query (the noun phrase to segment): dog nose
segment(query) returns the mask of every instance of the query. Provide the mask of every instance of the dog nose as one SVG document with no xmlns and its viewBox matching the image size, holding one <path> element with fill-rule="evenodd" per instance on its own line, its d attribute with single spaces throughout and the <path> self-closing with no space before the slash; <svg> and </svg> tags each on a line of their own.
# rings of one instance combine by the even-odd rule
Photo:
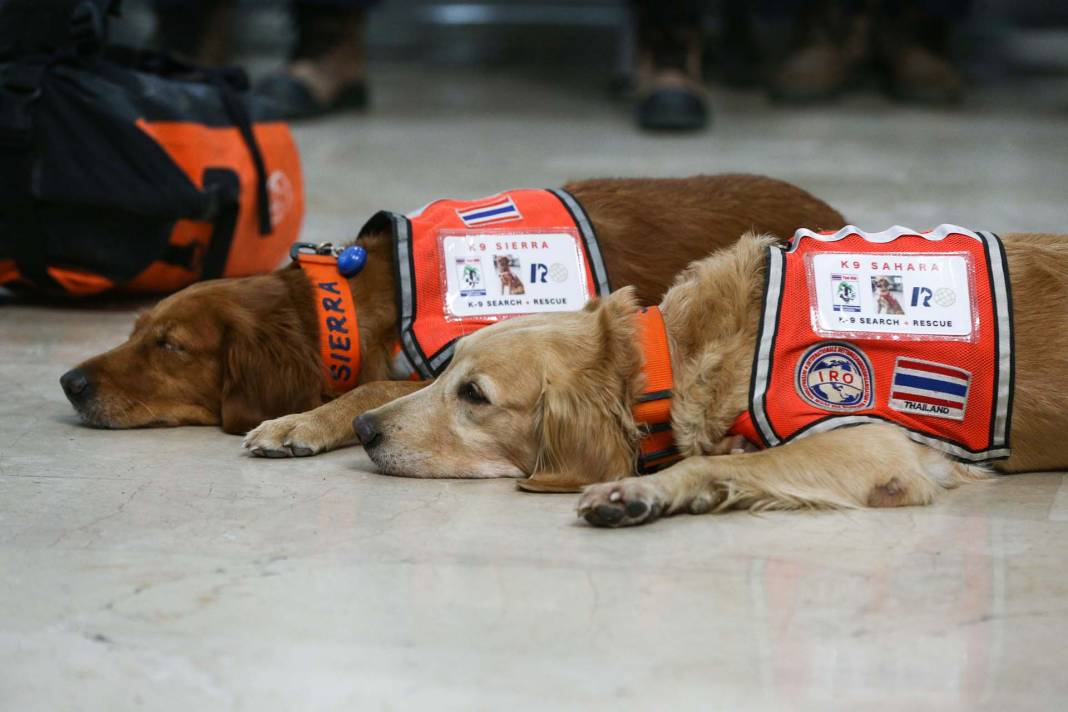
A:
<svg viewBox="0 0 1068 712">
<path fill-rule="evenodd" d="M 380 441 L 382 436 L 376 418 L 368 414 L 364 414 L 357 417 L 353 422 L 353 426 L 359 438 L 361 443 L 365 448 L 374 445 Z"/>
<path fill-rule="evenodd" d="M 85 371 L 81 369 L 75 368 L 62 375 L 60 379 L 61 386 L 64 392 L 70 401 L 74 402 L 83 400 L 89 396 L 91 390 L 89 380 Z"/>
</svg>

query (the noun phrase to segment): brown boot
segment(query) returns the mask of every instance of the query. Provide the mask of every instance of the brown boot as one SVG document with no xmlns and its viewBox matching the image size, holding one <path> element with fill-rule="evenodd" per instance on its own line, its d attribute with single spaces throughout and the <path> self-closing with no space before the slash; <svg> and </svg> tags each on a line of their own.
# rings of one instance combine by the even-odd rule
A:
<svg viewBox="0 0 1068 712">
<path fill-rule="evenodd" d="M 812 11 L 801 19 L 795 33 L 798 49 L 787 56 L 770 80 L 769 93 L 772 99 L 785 102 L 806 103 L 825 101 L 836 97 L 856 83 L 870 55 L 871 20 L 867 11 L 847 16 L 836 2 L 826 2 L 816 5 Z"/>
<path fill-rule="evenodd" d="M 947 50 L 949 28 L 947 23 L 923 15 L 914 9 L 880 24 L 882 29 L 878 41 L 880 63 L 883 69 L 888 94 L 897 100 L 925 104 L 948 104 L 961 101 L 964 94 L 964 81 L 949 59 Z"/>
<path fill-rule="evenodd" d="M 926 104 L 952 104 L 963 100 L 964 84 L 961 76 L 948 60 L 925 48 L 914 45 L 897 50 L 888 64 L 888 88 L 890 95 L 901 101 Z"/>
</svg>

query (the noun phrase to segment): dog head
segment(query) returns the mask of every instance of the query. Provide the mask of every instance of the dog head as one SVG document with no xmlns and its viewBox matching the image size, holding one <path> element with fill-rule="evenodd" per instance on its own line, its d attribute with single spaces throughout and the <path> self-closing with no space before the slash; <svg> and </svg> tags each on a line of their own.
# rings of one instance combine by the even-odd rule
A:
<svg viewBox="0 0 1068 712">
<path fill-rule="evenodd" d="M 193 424 L 221 424 L 226 432 L 242 433 L 265 419 L 321 404 L 322 381 L 314 339 L 300 332 L 305 329 L 290 281 L 278 274 L 198 283 L 165 299 L 138 318 L 126 343 L 84 362 L 61 377 L 61 385 L 83 422 L 94 427 L 115 428 Z"/>
<path fill-rule="evenodd" d="M 385 473 L 422 477 L 528 477 L 529 489 L 575 489 L 583 484 L 617 477 L 633 470 L 637 430 L 629 410 L 640 386 L 641 353 L 635 344 L 635 299 L 629 287 L 578 312 L 529 316 L 507 320 L 479 331 L 459 341 L 451 364 L 431 386 L 360 416 L 354 425 L 370 458 Z"/>
<path fill-rule="evenodd" d="M 324 387 L 312 290 L 299 269 L 284 269 L 268 275 L 197 283 L 167 298 L 139 318 L 126 343 L 80 364 L 60 378 L 65 393 L 86 425 L 109 428 L 219 424 L 226 432 L 243 433 L 267 419 L 312 408 L 322 404 Z M 388 236 L 371 234 L 361 239 L 370 254 L 368 266 L 354 283 L 353 296 L 358 313 L 361 360 L 359 382 L 384 379 L 388 374 L 396 328 L 396 307 L 391 296 L 392 252 Z"/>
</svg>

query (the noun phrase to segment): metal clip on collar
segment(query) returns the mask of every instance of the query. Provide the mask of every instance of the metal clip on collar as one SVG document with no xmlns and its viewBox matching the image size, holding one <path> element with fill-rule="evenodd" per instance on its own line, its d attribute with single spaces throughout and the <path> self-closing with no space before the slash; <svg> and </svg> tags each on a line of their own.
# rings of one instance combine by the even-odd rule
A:
<svg viewBox="0 0 1068 712">
<path fill-rule="evenodd" d="M 344 247 L 336 246 L 332 243 L 309 243 L 299 242 L 293 244 L 290 249 L 290 256 L 292 260 L 296 261 L 299 254 L 311 254 L 333 257 L 336 261 L 338 270 L 344 277 L 351 277 L 361 272 L 367 261 L 367 250 L 361 245 L 351 245 Z"/>
<path fill-rule="evenodd" d="M 336 258 L 341 250 L 329 242 L 322 243 L 296 242 L 290 246 L 290 259 L 296 262 L 298 254 L 328 255 Z"/>
</svg>

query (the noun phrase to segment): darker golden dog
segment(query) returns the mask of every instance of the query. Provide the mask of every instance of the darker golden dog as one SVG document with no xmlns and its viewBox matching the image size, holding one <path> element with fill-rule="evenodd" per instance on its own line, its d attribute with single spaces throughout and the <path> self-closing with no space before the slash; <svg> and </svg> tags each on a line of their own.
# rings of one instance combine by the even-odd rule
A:
<svg viewBox="0 0 1068 712">
<path fill-rule="evenodd" d="M 315 308 L 310 286 L 301 271 L 293 267 L 262 276 L 201 282 L 165 299 L 138 319 L 128 340 L 111 351 L 87 360 L 61 378 L 63 389 L 83 421 L 92 426 L 114 428 L 218 423 L 228 433 L 243 433 L 267 419 L 312 409 L 330 399 L 321 371 Z M 791 184 L 759 176 L 725 175 L 675 179 L 611 179 L 576 182 L 565 187 L 584 207 L 596 229 L 610 279 L 617 285 L 633 285 L 637 299 L 650 303 L 658 300 L 680 268 L 716 247 L 725 245 L 749 228 L 787 237 L 799 226 L 837 228 L 845 222 L 831 207 Z M 347 412 L 361 412 L 418 388 L 420 384 L 388 380 L 398 329 L 391 237 L 373 232 L 357 238 L 370 254 L 366 268 L 350 282 L 358 313 L 361 354 L 360 387 L 343 396 Z M 316 439 L 291 432 L 300 422 L 274 423 L 255 439 L 254 453 L 275 456 L 304 455 L 353 442 L 350 416 L 344 422 L 315 428 Z M 652 240 L 667 233 L 672 240 Z"/>
</svg>

